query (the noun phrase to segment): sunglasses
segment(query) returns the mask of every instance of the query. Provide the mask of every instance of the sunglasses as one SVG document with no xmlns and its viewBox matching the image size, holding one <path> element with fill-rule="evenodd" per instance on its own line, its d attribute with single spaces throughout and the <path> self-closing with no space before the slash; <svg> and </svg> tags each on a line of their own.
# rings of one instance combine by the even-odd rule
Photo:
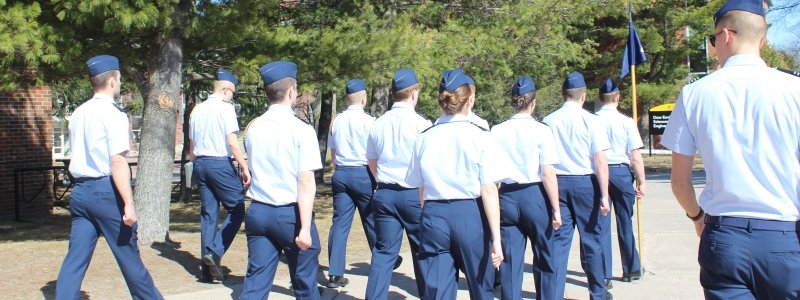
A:
<svg viewBox="0 0 800 300">
<path fill-rule="evenodd" d="M 717 35 L 718 35 L 724 32 L 725 29 L 722 30 L 712 35 L 709 35 L 709 41 L 713 48 L 714 46 L 715 48 L 716 39 Z M 736 30 L 727 29 L 729 32 L 738 33 Z"/>
</svg>

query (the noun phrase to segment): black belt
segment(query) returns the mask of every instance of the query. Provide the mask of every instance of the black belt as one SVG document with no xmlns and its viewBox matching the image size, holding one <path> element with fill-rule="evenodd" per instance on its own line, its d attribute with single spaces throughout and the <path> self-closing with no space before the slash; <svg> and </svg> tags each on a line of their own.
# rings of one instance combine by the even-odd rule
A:
<svg viewBox="0 0 800 300">
<path fill-rule="evenodd" d="M 596 175 L 592 174 L 586 174 L 584 175 L 557 175 L 557 177 L 566 178 L 592 178 Z"/>
<path fill-rule="evenodd" d="M 466 198 L 464 199 L 435 199 L 425 200 L 426 203 L 429 202 L 445 203 L 449 203 L 465 201 L 475 201 L 478 199 L 472 198 Z"/>
<path fill-rule="evenodd" d="M 110 174 L 109 176 L 95 177 L 81 177 L 75 178 L 75 182 L 79 183 L 92 181 L 103 180 L 107 180 L 111 178 Z"/>
<path fill-rule="evenodd" d="M 194 159 L 209 160 L 231 160 L 231 157 L 223 156 L 198 156 Z"/>
<path fill-rule="evenodd" d="M 378 182 L 377 184 L 377 188 L 380 189 L 402 190 L 408 190 L 417 189 L 415 188 L 408 188 L 396 183 L 384 183 Z"/>
<path fill-rule="evenodd" d="M 771 231 L 787 231 L 794 232 L 798 231 L 798 226 L 800 226 L 800 222 L 796 221 L 782 221 L 758 219 L 746 218 L 739 217 L 717 216 L 706 215 L 705 224 L 714 225 L 720 225 L 746 229 L 764 230 Z"/>
<path fill-rule="evenodd" d="M 259 204 L 275 208 L 292 207 L 297 206 L 297 204 L 296 202 L 282 205 L 276 205 L 270 204 L 263 202 L 255 200 L 251 201 L 251 204 Z"/>
</svg>

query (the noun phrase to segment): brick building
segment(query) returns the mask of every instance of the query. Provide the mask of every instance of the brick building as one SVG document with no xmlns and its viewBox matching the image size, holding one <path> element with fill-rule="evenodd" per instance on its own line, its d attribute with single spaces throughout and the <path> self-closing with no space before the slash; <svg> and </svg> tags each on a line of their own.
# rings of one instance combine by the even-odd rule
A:
<svg viewBox="0 0 800 300">
<path fill-rule="evenodd" d="M 53 138 L 53 128 L 51 91 L 50 87 L 22 88 L 10 93 L 0 93 L 0 220 L 10 220 L 14 218 L 15 189 L 15 169 L 35 167 L 46 167 L 52 165 Z M 52 191 L 53 177 L 52 171 L 34 171 L 24 173 L 24 185 L 21 185 L 20 194 L 20 214 L 21 219 L 29 219 L 49 214 L 52 207 L 53 195 Z"/>
</svg>

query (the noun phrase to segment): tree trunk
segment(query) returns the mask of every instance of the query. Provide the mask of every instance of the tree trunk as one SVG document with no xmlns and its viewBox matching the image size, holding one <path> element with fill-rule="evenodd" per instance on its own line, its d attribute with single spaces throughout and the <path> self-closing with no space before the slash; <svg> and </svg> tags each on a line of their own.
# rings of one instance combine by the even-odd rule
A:
<svg viewBox="0 0 800 300">
<path fill-rule="evenodd" d="M 327 147 L 327 139 L 330 129 L 332 113 L 332 105 L 334 96 L 332 92 L 323 92 L 321 99 L 317 99 L 321 102 L 319 113 L 319 118 L 317 134 L 318 141 L 323 168 L 315 172 L 316 183 L 322 183 L 324 178 Z"/>
<path fill-rule="evenodd" d="M 135 194 L 135 200 L 139 224 L 138 237 L 141 244 L 148 245 L 157 241 L 165 241 L 169 230 L 169 207 L 171 195 L 172 169 L 175 152 L 176 123 L 178 110 L 181 100 L 180 96 L 182 74 L 183 44 L 179 34 L 172 33 L 154 40 L 156 47 L 151 56 L 145 98 L 141 140 Z"/>
<path fill-rule="evenodd" d="M 373 90 L 373 92 L 370 106 L 369 107 L 369 112 L 372 116 L 377 117 L 381 116 L 384 113 L 391 108 L 392 101 L 390 101 L 390 91 L 388 87 L 384 86 L 376 86 Z"/>
</svg>

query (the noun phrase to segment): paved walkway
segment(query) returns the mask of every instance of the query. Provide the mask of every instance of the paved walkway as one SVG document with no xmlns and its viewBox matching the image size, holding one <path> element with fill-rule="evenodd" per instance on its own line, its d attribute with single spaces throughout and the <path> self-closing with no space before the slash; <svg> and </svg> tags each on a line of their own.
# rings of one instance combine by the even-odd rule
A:
<svg viewBox="0 0 800 300">
<path fill-rule="evenodd" d="M 615 299 L 702 299 L 702 290 L 699 284 L 699 267 L 697 263 L 697 249 L 699 240 L 696 236 L 691 222 L 687 219 L 671 193 L 668 174 L 648 176 L 648 194 L 641 205 L 643 214 L 642 225 L 644 239 L 643 265 L 647 271 L 643 280 L 633 283 L 622 282 L 618 279 L 622 274 L 616 242 L 616 229 L 612 229 L 614 244 L 614 287 L 611 291 Z M 362 261 L 351 262 L 346 273 L 351 283 L 346 287 L 338 289 L 323 289 L 322 299 L 363 299 L 367 280 L 369 258 L 365 257 Z M 588 299 L 585 277 L 580 266 L 577 231 L 569 261 L 568 277 L 565 297 L 571 299 Z M 393 284 L 390 290 L 390 299 L 417 299 L 411 262 L 407 260 L 395 273 Z M 177 300 L 222 299 L 238 298 L 242 285 L 231 286 L 177 295 L 167 295 L 167 299 Z M 277 277 L 270 299 L 293 299 L 288 278 Z M 533 276 L 529 273 L 525 273 L 523 298 L 535 298 L 533 287 Z M 466 283 L 462 278 L 457 299 L 469 299 Z M 695 173 L 696 188 L 702 188 L 704 178 L 702 173 Z M 407 259 L 411 257 L 407 245 L 403 244 L 402 255 Z M 532 256 L 529 250 L 526 261 L 532 261 Z M 326 282 L 321 273 L 318 281 Z M 279 268 L 287 268 L 285 264 L 281 264 Z M 530 270 L 530 262 L 526 269 Z"/>
</svg>

